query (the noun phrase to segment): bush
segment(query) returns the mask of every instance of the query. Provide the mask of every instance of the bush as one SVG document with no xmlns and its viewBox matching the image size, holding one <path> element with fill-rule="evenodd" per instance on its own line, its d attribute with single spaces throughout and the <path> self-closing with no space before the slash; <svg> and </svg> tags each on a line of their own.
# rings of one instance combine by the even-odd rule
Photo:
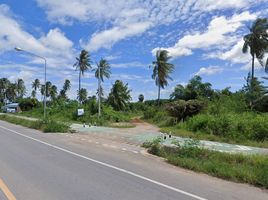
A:
<svg viewBox="0 0 268 200">
<path fill-rule="evenodd" d="M 43 126 L 42 130 L 45 132 L 51 132 L 53 133 L 58 132 L 62 133 L 70 131 L 69 130 L 69 126 L 65 124 L 56 122 L 51 120 L 48 120 L 50 121 L 44 123 Z"/>
<path fill-rule="evenodd" d="M 247 139 L 261 141 L 268 139 L 268 115 L 266 114 L 247 113 L 239 114 L 232 114 L 223 114 L 219 116 L 210 115 L 204 114 L 200 114 L 191 118 L 186 121 L 186 127 L 188 130 L 196 132 L 199 131 L 233 139 Z"/>
<path fill-rule="evenodd" d="M 191 117 L 197 114 L 203 109 L 204 105 L 204 104 L 202 101 L 198 100 L 190 100 L 186 101 L 182 100 L 178 100 L 180 101 L 177 101 L 167 104 L 165 108 L 168 112 L 170 116 L 174 117 L 179 121 L 183 120 L 184 121 L 187 117 Z"/>
</svg>

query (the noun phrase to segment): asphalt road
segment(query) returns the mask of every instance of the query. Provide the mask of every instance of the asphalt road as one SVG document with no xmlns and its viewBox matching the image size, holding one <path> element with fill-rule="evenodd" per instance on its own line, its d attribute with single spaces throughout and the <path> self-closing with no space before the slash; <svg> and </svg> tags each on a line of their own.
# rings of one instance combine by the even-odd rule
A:
<svg viewBox="0 0 268 200">
<path fill-rule="evenodd" d="M 109 149 L 95 144 L 89 145 L 83 142 L 78 142 L 62 134 L 45 134 L 38 131 L 25 128 L 0 121 L 0 178 L 17 200 L 105 200 L 162 200 L 215 199 L 219 200 L 240 199 L 252 199 L 256 200 L 260 199 L 267 200 L 268 196 L 267 190 L 263 190 L 247 185 L 234 183 L 226 181 L 174 167 L 164 162 L 163 160 L 150 155 L 133 154 Z M 3 195 L 1 190 L 0 198 Z"/>
</svg>

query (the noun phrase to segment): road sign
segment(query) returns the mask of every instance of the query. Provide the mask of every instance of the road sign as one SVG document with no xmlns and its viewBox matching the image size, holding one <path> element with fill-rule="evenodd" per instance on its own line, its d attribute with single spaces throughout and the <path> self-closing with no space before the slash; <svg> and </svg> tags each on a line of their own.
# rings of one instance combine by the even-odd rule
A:
<svg viewBox="0 0 268 200">
<path fill-rule="evenodd" d="M 77 115 L 80 116 L 84 115 L 84 109 L 78 109 L 77 111 Z"/>
</svg>

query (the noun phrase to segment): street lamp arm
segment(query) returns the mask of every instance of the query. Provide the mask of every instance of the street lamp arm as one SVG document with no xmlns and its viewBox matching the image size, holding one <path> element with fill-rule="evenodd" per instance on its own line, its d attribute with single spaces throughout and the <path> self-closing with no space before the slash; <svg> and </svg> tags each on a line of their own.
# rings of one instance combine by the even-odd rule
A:
<svg viewBox="0 0 268 200">
<path fill-rule="evenodd" d="M 23 49 L 19 47 L 15 47 L 16 52 L 17 51 L 21 51 L 27 53 L 31 55 L 42 59 L 46 62 L 46 58 L 39 55 L 33 53 L 29 51 Z"/>
</svg>

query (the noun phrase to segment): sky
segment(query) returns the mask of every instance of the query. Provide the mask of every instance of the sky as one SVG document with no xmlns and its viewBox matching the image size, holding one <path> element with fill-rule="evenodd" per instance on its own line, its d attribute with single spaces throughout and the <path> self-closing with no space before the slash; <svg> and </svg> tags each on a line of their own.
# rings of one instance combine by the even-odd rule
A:
<svg viewBox="0 0 268 200">
<path fill-rule="evenodd" d="M 241 89 L 245 83 L 245 78 L 250 70 L 251 58 L 249 54 L 243 54 L 241 50 L 243 45 L 243 35 L 247 34 L 252 23 L 257 17 L 268 17 L 268 0 L 145 0 L 30 0 L 0 0 L 0 77 L 6 77 L 13 81 L 19 78 L 24 79 L 29 96 L 31 92 L 31 82 L 38 77 L 43 83 L 44 79 L 44 65 L 43 60 L 25 53 L 13 51 L 15 46 L 47 58 L 47 79 L 61 89 L 65 79 L 70 79 L 72 86 L 71 91 L 67 94 L 72 98 L 76 98 L 78 86 L 78 73 L 73 66 L 82 49 L 89 51 L 93 68 L 96 68 L 96 63 L 102 58 L 106 59 L 111 65 L 112 74 L 110 79 L 106 79 L 103 85 L 105 95 L 109 94 L 112 84 L 118 79 L 129 85 L 133 101 L 137 100 L 139 94 L 144 94 L 145 99 L 157 99 L 157 88 L 154 81 L 151 77 L 153 69 L 149 67 L 155 59 L 155 52 L 160 49 L 167 49 L 172 59 L 169 61 L 175 65 L 175 70 L 171 75 L 172 79 L 167 87 L 161 91 L 161 98 L 168 98 L 176 85 L 181 84 L 185 85 L 194 75 L 200 75 L 204 81 L 212 83 L 214 89 L 222 89 L 228 87 L 233 91 Z M 97 82 L 92 71 L 88 71 L 82 79 L 82 87 L 87 89 L 90 96 L 96 94 Z M 267 76 L 261 66 L 256 61 L 256 77 Z"/>
</svg>

